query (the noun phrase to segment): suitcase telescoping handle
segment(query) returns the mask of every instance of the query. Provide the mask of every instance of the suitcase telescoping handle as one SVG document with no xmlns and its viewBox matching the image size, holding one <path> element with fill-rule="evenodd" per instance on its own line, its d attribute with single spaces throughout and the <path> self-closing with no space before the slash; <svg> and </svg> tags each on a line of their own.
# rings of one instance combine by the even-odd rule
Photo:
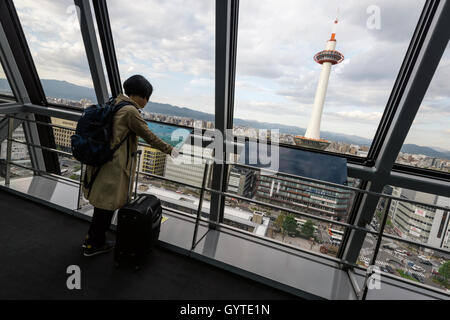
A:
<svg viewBox="0 0 450 320">
<path fill-rule="evenodd" d="M 136 165 L 136 175 L 135 188 L 134 197 L 136 200 L 137 194 L 137 189 L 139 173 L 139 167 L 142 150 L 136 150 L 138 151 L 132 153 L 131 156 L 133 158 L 137 155 L 138 155 Z M 129 186 L 128 191 L 127 198 L 129 202 L 131 201 L 130 197 L 132 192 L 132 181 L 133 173 L 132 171 L 133 167 L 132 162 L 130 167 L 129 182 Z"/>
</svg>

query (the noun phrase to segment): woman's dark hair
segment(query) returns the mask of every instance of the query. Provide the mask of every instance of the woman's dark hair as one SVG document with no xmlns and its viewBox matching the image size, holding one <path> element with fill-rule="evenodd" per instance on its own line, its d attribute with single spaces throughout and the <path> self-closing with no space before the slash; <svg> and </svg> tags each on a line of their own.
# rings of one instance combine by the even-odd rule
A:
<svg viewBox="0 0 450 320">
<path fill-rule="evenodd" d="M 149 81 L 142 76 L 140 75 L 133 75 L 125 81 L 123 85 L 125 92 L 126 96 L 134 95 L 149 100 L 150 97 L 153 91 L 153 88 Z"/>
</svg>

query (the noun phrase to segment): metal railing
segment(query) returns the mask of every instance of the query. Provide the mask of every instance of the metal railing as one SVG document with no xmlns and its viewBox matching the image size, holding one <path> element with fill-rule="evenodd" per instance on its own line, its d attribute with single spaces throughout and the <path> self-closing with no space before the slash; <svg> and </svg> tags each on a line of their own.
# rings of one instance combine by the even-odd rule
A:
<svg viewBox="0 0 450 320">
<path fill-rule="evenodd" d="M 375 264 L 383 238 L 389 239 L 448 254 L 450 251 L 445 249 L 384 233 L 391 202 L 394 200 L 441 210 L 449 211 L 448 207 L 440 206 L 369 191 L 316 179 L 278 172 L 269 169 L 256 167 L 239 163 L 230 162 L 231 165 L 257 171 L 263 171 L 285 177 L 344 190 L 352 192 L 375 196 L 388 201 L 381 226 L 377 232 L 367 228 L 339 221 L 335 221 L 324 217 L 286 207 L 280 206 L 250 198 L 245 197 L 232 193 L 224 192 L 207 187 L 207 176 L 214 158 L 179 152 L 182 155 L 201 159 L 205 164 L 201 186 L 191 184 L 138 170 L 139 164 L 137 166 L 137 175 L 142 175 L 196 189 L 200 191 L 199 202 L 195 216 L 169 207 L 163 207 L 167 211 L 194 220 L 194 229 L 191 250 L 194 250 L 203 237 L 198 241 L 198 229 L 200 225 L 219 227 L 221 231 L 253 242 L 262 243 L 266 246 L 305 258 L 301 253 L 305 253 L 341 266 L 365 270 L 365 268 L 353 262 L 298 247 L 264 236 L 257 235 L 245 230 L 207 219 L 202 217 L 202 210 L 205 192 L 214 193 L 224 197 L 232 198 L 266 207 L 270 209 L 279 210 L 293 214 L 297 216 L 311 219 L 342 227 L 346 230 L 355 230 L 376 236 L 377 240 L 371 261 L 371 265 Z M 7 114 L 4 118 L 8 119 L 8 130 L 5 186 L 9 187 L 11 182 L 11 165 L 72 184 L 78 187 L 77 210 L 81 209 L 80 202 L 82 192 L 84 164 L 81 164 L 80 179 L 76 181 L 63 176 L 45 172 L 36 168 L 31 168 L 20 165 L 12 161 L 12 144 L 17 143 L 26 145 L 32 148 L 36 148 L 66 156 L 72 156 L 71 153 L 19 140 L 13 139 L 13 120 L 25 121 L 61 129 L 75 131 L 75 129 L 54 124 L 19 117 L 14 114 Z M 446 293 L 434 287 L 417 283 L 417 286 L 440 293 Z M 150 146 L 144 143 L 139 143 L 140 146 Z M 364 297 L 368 292 L 364 291 Z"/>
</svg>

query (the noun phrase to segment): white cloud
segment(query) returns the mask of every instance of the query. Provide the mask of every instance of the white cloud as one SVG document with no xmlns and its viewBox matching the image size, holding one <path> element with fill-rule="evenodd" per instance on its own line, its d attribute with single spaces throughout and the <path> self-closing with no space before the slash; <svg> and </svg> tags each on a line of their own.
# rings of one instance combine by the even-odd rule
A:
<svg viewBox="0 0 450 320">
<path fill-rule="evenodd" d="M 382 112 L 369 112 L 369 113 L 358 110 L 353 110 L 355 111 L 339 111 L 335 113 L 331 114 L 345 120 L 352 120 L 363 121 L 374 122 L 378 123 L 382 116 Z"/>
</svg>

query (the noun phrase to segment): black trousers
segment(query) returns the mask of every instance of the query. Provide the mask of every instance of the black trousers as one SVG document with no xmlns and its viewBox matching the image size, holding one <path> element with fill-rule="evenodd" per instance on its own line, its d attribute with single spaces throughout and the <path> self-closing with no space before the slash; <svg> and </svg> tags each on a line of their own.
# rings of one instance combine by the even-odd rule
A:
<svg viewBox="0 0 450 320">
<path fill-rule="evenodd" d="M 111 220 L 114 214 L 114 211 L 107 210 L 94 207 L 94 211 L 92 219 L 88 233 L 88 238 L 87 243 L 93 246 L 100 246 L 105 244 L 106 236 L 105 234 L 111 224 Z"/>
</svg>

